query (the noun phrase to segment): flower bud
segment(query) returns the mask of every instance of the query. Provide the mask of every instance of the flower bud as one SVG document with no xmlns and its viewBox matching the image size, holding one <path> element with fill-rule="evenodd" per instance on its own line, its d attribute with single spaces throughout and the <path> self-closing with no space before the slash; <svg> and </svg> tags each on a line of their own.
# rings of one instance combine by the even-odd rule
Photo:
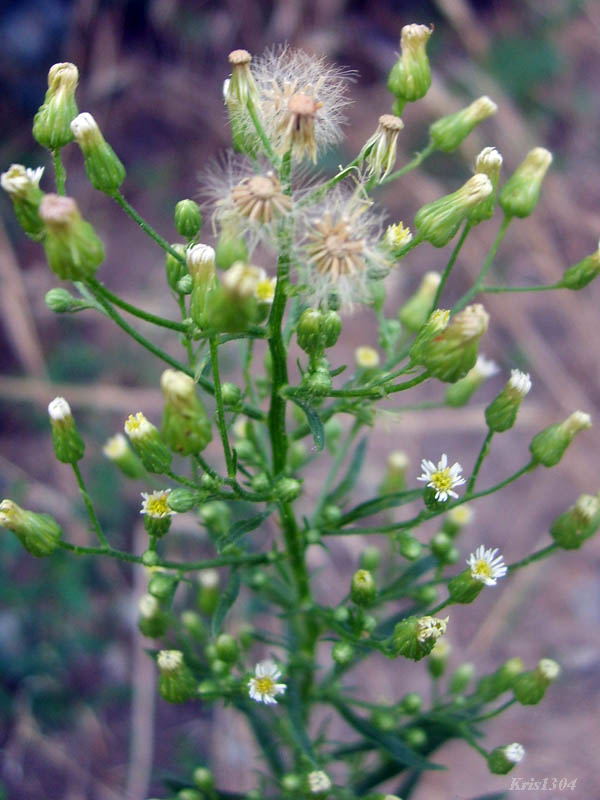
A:
<svg viewBox="0 0 600 800">
<path fill-rule="evenodd" d="M 493 191 L 493 186 L 488 176 L 478 172 L 470 178 L 463 186 L 454 193 L 444 196 L 421 207 L 415 217 L 414 225 L 420 237 L 436 247 L 443 247 L 453 238 L 461 224 L 472 209 L 491 195 Z"/>
<path fill-rule="evenodd" d="M 590 283 L 600 272 L 600 242 L 598 249 L 577 263 L 568 268 L 565 272 L 560 282 L 560 285 L 571 290 L 580 290 Z"/>
<path fill-rule="evenodd" d="M 169 507 L 168 500 L 171 489 L 157 490 L 151 493 L 142 492 L 141 495 L 143 499 L 140 511 L 144 516 L 144 526 L 149 535 L 154 538 L 158 538 L 163 536 L 169 531 L 171 523 L 171 518 L 176 512 Z"/>
<path fill-rule="evenodd" d="M 239 647 L 235 638 L 229 634 L 223 633 L 216 639 L 216 653 L 218 658 L 228 663 L 235 663 L 239 655 Z"/>
<path fill-rule="evenodd" d="M 462 663 L 452 674 L 449 681 L 449 689 L 452 694 L 462 694 L 467 688 L 474 676 L 475 672 L 475 666 L 471 663 Z"/>
<path fill-rule="evenodd" d="M 398 313 L 398 318 L 408 331 L 415 333 L 425 324 L 431 312 L 431 308 L 438 288 L 441 280 L 441 276 L 438 272 L 432 271 L 428 271 L 424 276 L 416 292 L 400 309 Z"/>
<path fill-rule="evenodd" d="M 578 549 L 584 541 L 596 532 L 600 524 L 600 494 L 595 496 L 586 494 L 582 494 L 573 506 L 554 520 L 550 528 L 550 533 L 555 542 L 564 549 Z"/>
<path fill-rule="evenodd" d="M 193 781 L 197 788 L 205 792 L 211 793 L 214 788 L 215 781 L 214 776 L 208 768 L 204 767 L 199 767 L 194 770 L 192 777 Z"/>
<path fill-rule="evenodd" d="M 192 673 L 185 663 L 182 652 L 177 650 L 161 650 L 157 657 L 157 664 L 160 673 L 159 680 L 159 692 L 166 701 L 173 703 L 182 703 L 194 696 L 196 687 L 196 682 Z"/>
<path fill-rule="evenodd" d="M 221 386 L 222 399 L 225 406 L 231 408 L 235 408 L 240 404 L 242 397 L 242 392 L 239 386 L 230 382 L 224 382 Z"/>
<path fill-rule="evenodd" d="M 85 444 L 78 431 L 68 403 L 63 397 L 57 397 L 48 405 L 48 412 L 52 430 L 52 436 L 54 451 L 57 459 L 63 463 L 75 464 L 84 457 Z"/>
<path fill-rule="evenodd" d="M 468 525 L 474 517 L 474 513 L 471 507 L 467 504 L 463 504 L 449 510 L 443 522 L 442 529 L 450 538 L 455 538 L 465 525 Z"/>
<path fill-rule="evenodd" d="M 45 303 L 48 308 L 55 313 L 68 313 L 83 310 L 90 308 L 90 304 L 85 301 L 78 299 L 65 289 L 57 287 L 48 291 L 45 296 Z"/>
<path fill-rule="evenodd" d="M 516 742 L 509 745 L 496 748 L 489 753 L 487 760 L 489 769 L 492 774 L 504 775 L 511 771 L 517 763 L 521 761 L 525 755 L 525 751 L 522 745 Z"/>
<path fill-rule="evenodd" d="M 142 412 L 138 412 L 134 415 L 130 415 L 125 423 L 124 428 L 134 450 L 141 460 L 145 468 L 150 472 L 160 474 L 170 471 L 172 457 L 171 452 L 161 437 L 157 428 L 149 422 Z"/>
<path fill-rule="evenodd" d="M 189 609 L 182 612 L 181 617 L 181 623 L 186 632 L 199 642 L 203 642 L 207 639 L 208 633 L 202 617 L 195 611 Z"/>
<path fill-rule="evenodd" d="M 170 604 L 172 600 L 178 584 L 180 580 L 173 575 L 160 571 L 155 571 L 150 578 L 148 585 L 148 593 L 155 598 L 168 604 Z"/>
<path fill-rule="evenodd" d="M 405 695 L 400 702 L 400 707 L 404 713 L 412 715 L 419 713 L 423 704 L 423 699 L 417 692 L 410 692 Z"/>
<path fill-rule="evenodd" d="M 436 148 L 444 152 L 451 152 L 456 149 L 478 124 L 496 113 L 498 109 L 497 105 L 487 96 L 482 96 L 463 109 L 452 114 L 442 117 L 430 126 L 429 133 L 431 141 L 435 144 Z"/>
<path fill-rule="evenodd" d="M 307 775 L 307 786 L 308 790 L 311 795 L 323 796 L 330 791 L 332 784 L 330 778 L 324 771 L 319 770 L 311 772 Z"/>
<path fill-rule="evenodd" d="M 296 479 L 288 477 L 282 477 L 276 483 L 274 489 L 274 496 L 280 501 L 286 503 L 291 502 L 301 495 L 302 489 L 302 482 Z"/>
<path fill-rule="evenodd" d="M 591 419 L 590 415 L 581 411 L 575 411 L 564 422 L 555 424 L 550 426 L 536 435 L 530 444 L 530 451 L 534 461 L 547 467 L 552 467 L 560 461 L 564 453 L 576 434 L 581 431 L 591 427 Z"/>
<path fill-rule="evenodd" d="M 176 205 L 174 215 L 175 226 L 178 233 L 182 236 L 189 240 L 192 239 L 200 233 L 203 221 L 199 205 L 194 201 L 190 199 L 185 199 L 180 201 Z"/>
<path fill-rule="evenodd" d="M 78 69 L 73 63 L 55 63 L 50 69 L 48 75 L 48 89 L 45 96 L 44 102 L 35 115 L 33 126 L 33 135 L 40 145 L 52 151 L 58 150 L 73 140 L 73 135 L 70 125 L 71 121 L 77 116 L 78 111 L 75 99 L 75 92 L 78 81 Z"/>
<path fill-rule="evenodd" d="M 90 223 L 81 218 L 75 199 L 54 194 L 46 194 L 39 204 L 39 215 L 45 226 L 43 245 L 50 268 L 60 279 L 76 281 L 85 281 L 93 276 L 105 255 L 103 245 Z"/>
<path fill-rule="evenodd" d="M 195 789 L 184 788 L 178 791 L 175 800 L 205 800 L 205 795 L 201 792 Z"/>
<path fill-rule="evenodd" d="M 181 280 L 187 277 L 190 281 L 190 292 L 192 280 L 187 271 L 186 263 L 183 261 L 174 257 L 170 252 L 165 253 L 165 266 L 167 281 L 172 290 L 183 294 L 182 288 L 179 284 Z M 179 253 L 182 259 L 186 260 L 186 246 L 180 243 L 171 244 L 172 249 Z"/>
<path fill-rule="evenodd" d="M 387 176 L 392 170 L 396 160 L 398 134 L 404 125 L 400 117 L 390 114 L 384 114 L 379 117 L 377 130 L 366 142 L 361 151 L 358 158 L 367 164 L 370 174 L 380 180 Z"/>
<path fill-rule="evenodd" d="M 238 261 L 224 273 L 221 284 L 214 292 L 206 310 L 206 319 L 208 327 L 221 331 L 234 333 L 243 331 L 252 323 L 257 322 L 262 312 L 259 306 L 258 288 L 267 280 L 267 274 L 263 269 L 253 265 Z"/>
<path fill-rule="evenodd" d="M 302 386 L 308 394 L 318 398 L 326 396 L 330 391 L 332 387 L 332 380 L 328 369 L 319 368 L 312 372 L 308 372 L 303 375 Z"/>
<path fill-rule="evenodd" d="M 134 479 L 143 477 L 146 473 L 143 465 L 138 457 L 130 447 L 124 435 L 119 433 L 108 439 L 103 448 L 104 455 L 116 465 L 126 477 Z"/>
<path fill-rule="evenodd" d="M 444 635 L 449 618 L 442 619 L 430 616 L 421 617 L 411 616 L 396 624 L 391 641 L 391 652 L 395 655 L 401 655 L 412 660 L 417 661 L 430 654 L 439 638 Z"/>
<path fill-rule="evenodd" d="M 126 177 L 125 168 L 111 147 L 105 140 L 94 118 L 90 113 L 84 112 L 73 119 L 70 125 L 73 134 L 83 154 L 86 173 L 92 185 L 97 189 L 110 195 L 116 193 Z"/>
<path fill-rule="evenodd" d="M 418 540 L 408 532 L 401 532 L 396 535 L 395 540 L 399 551 L 403 557 L 410 561 L 413 561 L 420 557 L 423 547 L 420 541 Z"/>
<path fill-rule="evenodd" d="M 447 564 L 456 563 L 456 550 L 451 538 L 448 534 L 440 530 L 432 539 L 430 543 L 431 551 L 440 564 Z"/>
<path fill-rule="evenodd" d="M 374 348 L 367 346 L 362 346 L 355 349 L 355 360 L 358 368 L 365 371 L 370 371 L 376 369 L 380 362 L 380 358 L 378 353 Z"/>
<path fill-rule="evenodd" d="M 38 557 L 49 555 L 57 548 L 62 536 L 62 530 L 56 521 L 49 515 L 22 509 L 10 499 L 4 499 L 0 504 L 0 525 L 15 533 L 24 548 L 32 555 Z"/>
<path fill-rule="evenodd" d="M 446 382 L 452 383 L 465 376 L 476 363 L 479 340 L 488 328 L 489 316 L 481 304 L 474 304 L 467 307 L 455 315 L 443 329 L 427 341 L 419 334 L 410 352 L 412 363 L 424 366 L 432 376 Z M 424 328 L 428 328 L 428 322 Z"/>
<path fill-rule="evenodd" d="M 367 607 L 371 605 L 375 599 L 377 594 L 377 589 L 375 581 L 371 572 L 366 569 L 360 569 L 354 573 L 351 581 L 350 596 L 353 602 L 360 607 Z"/>
<path fill-rule="evenodd" d="M 502 187 L 498 197 L 499 204 L 507 216 L 527 217 L 534 211 L 539 199 L 543 179 L 553 160 L 552 155 L 549 151 L 541 147 L 536 147 L 529 152 L 523 161 Z"/>
<path fill-rule="evenodd" d="M 514 425 L 521 402 L 531 389 L 530 375 L 513 368 L 510 378 L 501 392 L 485 410 L 486 423 L 491 432 L 503 432 L 509 429 Z"/>
<path fill-rule="evenodd" d="M 405 226 L 401 220 L 399 223 L 389 225 L 386 229 L 383 239 L 383 243 L 386 248 L 391 251 L 393 257 L 398 258 L 403 254 L 402 252 L 413 239 L 413 235 L 409 227 Z"/>
<path fill-rule="evenodd" d="M 298 322 L 296 334 L 299 347 L 310 355 L 317 355 L 322 353 L 324 348 L 323 333 L 323 315 L 320 310 L 308 308 L 303 311 Z"/>
<path fill-rule="evenodd" d="M 355 651 L 351 644 L 347 642 L 336 642 L 332 649 L 332 657 L 336 664 L 342 666 L 346 666 L 352 663 L 355 657 Z"/>
<path fill-rule="evenodd" d="M 172 450 L 183 455 L 194 455 L 202 451 L 212 439 L 212 433 L 211 424 L 205 410 L 196 393 L 196 386 L 194 380 L 185 373 L 171 369 L 167 369 L 161 375 L 161 386 L 165 399 L 161 428 L 162 436 Z"/>
<path fill-rule="evenodd" d="M 220 596 L 219 577 L 219 573 L 213 569 L 202 570 L 199 576 L 199 582 L 200 584 L 197 599 L 200 610 L 207 615 L 211 615 L 216 608 Z"/>
<path fill-rule="evenodd" d="M 445 397 L 446 404 L 455 407 L 465 406 L 475 392 L 487 378 L 492 376 L 499 371 L 497 365 L 493 361 L 486 359 L 483 355 L 479 355 L 472 369 L 460 380 L 448 387 Z"/>
<path fill-rule="evenodd" d="M 204 244 L 197 244 L 186 250 L 186 258 L 188 271 L 192 279 L 192 289 L 190 301 L 190 314 L 194 322 L 200 327 L 206 327 L 207 323 L 206 314 L 208 308 L 213 301 L 217 291 L 217 282 L 215 276 L 215 252 L 213 248 Z"/>
<path fill-rule="evenodd" d="M 235 263 L 239 261 L 246 262 L 248 255 L 247 248 L 243 236 L 239 235 L 232 231 L 223 229 L 217 240 L 215 254 L 215 262 L 217 267 L 222 270 L 227 270 Z"/>
<path fill-rule="evenodd" d="M 35 169 L 26 168 L 19 164 L 12 164 L 10 168 L 0 176 L 1 187 L 10 195 L 16 218 L 24 231 L 32 238 L 38 240 L 43 236 L 44 226 L 39 214 L 39 206 L 43 196 L 43 191 L 38 187 L 45 167 L 39 167 Z"/>
<path fill-rule="evenodd" d="M 150 594 L 145 594 L 140 599 L 138 606 L 139 613 L 138 622 L 138 628 L 143 635 L 149 638 L 159 638 L 167 632 L 169 619 L 168 615 L 162 608 L 157 598 Z"/>
<path fill-rule="evenodd" d="M 393 451 L 388 455 L 387 462 L 387 470 L 379 491 L 383 494 L 399 492 L 405 489 L 406 483 L 406 471 L 409 464 L 409 460 L 407 454 L 403 451 Z"/>
<path fill-rule="evenodd" d="M 202 494 L 190 489 L 181 487 L 170 491 L 167 499 L 167 503 L 170 509 L 178 513 L 184 513 L 193 510 L 201 500 Z"/>
<path fill-rule="evenodd" d="M 322 330 L 324 345 L 325 349 L 332 347 L 336 344 L 342 329 L 342 319 L 336 311 L 330 309 L 322 313 Z"/>
<path fill-rule="evenodd" d="M 491 218 L 494 213 L 496 198 L 496 193 L 499 181 L 500 170 L 503 162 L 501 154 L 494 147 L 486 147 L 480 152 L 475 161 L 475 172 L 484 174 L 489 177 L 493 187 L 493 191 L 488 198 L 473 207 L 467 216 L 468 221 L 474 225 Z"/>
<path fill-rule="evenodd" d="M 408 728 L 405 728 L 403 732 L 404 738 L 407 744 L 413 749 L 419 749 L 424 747 L 427 743 L 427 733 L 423 728 L 417 727 L 412 727 Z"/>
<path fill-rule="evenodd" d="M 507 660 L 495 673 L 485 676 L 478 681 L 476 692 L 485 702 L 489 702 L 497 698 L 498 696 L 512 688 L 515 678 L 523 672 L 524 666 L 520 658 L 516 657 Z"/>
<path fill-rule="evenodd" d="M 535 669 L 527 672 L 522 673 L 516 677 L 513 683 L 513 689 L 515 697 L 522 705 L 535 705 L 542 699 L 548 687 L 560 675 L 560 666 L 553 659 L 541 659 Z"/>
<path fill-rule="evenodd" d="M 389 90 L 397 99 L 402 106 L 406 101 L 413 102 L 425 96 L 431 84 L 431 73 L 426 48 L 427 43 L 433 31 L 433 27 L 415 24 L 402 27 L 400 45 L 402 54 L 390 72 L 387 85 Z"/>
</svg>

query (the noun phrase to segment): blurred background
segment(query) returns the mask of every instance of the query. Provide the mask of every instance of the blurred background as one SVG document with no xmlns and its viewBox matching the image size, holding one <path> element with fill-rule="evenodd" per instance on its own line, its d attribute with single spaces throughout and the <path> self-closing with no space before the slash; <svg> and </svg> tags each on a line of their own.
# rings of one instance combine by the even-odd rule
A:
<svg viewBox="0 0 600 800">
<path fill-rule="evenodd" d="M 398 166 L 425 144 L 427 125 L 486 93 L 501 110 L 469 137 L 457 154 L 433 156 L 419 172 L 379 193 L 390 220 L 410 224 L 418 207 L 463 183 L 480 148 L 493 144 L 503 153 L 506 177 L 533 145 L 548 147 L 556 157 L 534 217 L 513 223 L 496 262 L 495 280 L 517 285 L 552 282 L 597 246 L 600 229 L 600 84 L 600 4 L 591 0 L 282 0 L 262 3 L 237 0 L 4 0 L 0 14 L 0 166 L 50 164 L 31 136 L 32 118 L 44 97 L 48 67 L 67 60 L 79 66 L 78 107 L 91 112 L 129 171 L 123 194 L 168 240 L 176 239 L 171 213 L 178 199 L 198 196 L 202 170 L 230 144 L 221 93 L 229 51 L 242 46 L 254 53 L 284 41 L 358 70 L 344 147 L 328 154 L 322 168 L 326 174 L 354 156 L 391 104 L 384 82 L 395 59 L 401 27 L 411 22 L 436 24 L 429 48 L 434 77 L 428 97 L 405 110 Z M 138 800 L 167 793 L 163 778 L 187 777 L 200 762 L 214 764 L 223 789 L 251 789 L 258 764 L 248 732 L 231 712 L 192 704 L 176 709 L 155 698 L 154 669 L 136 625 L 136 603 L 147 582 L 143 571 L 114 563 L 58 555 L 39 562 L 22 553 L 15 538 L 3 531 L 0 544 L 0 798 L 19 800 Z M 90 537 L 70 469 L 53 460 L 45 406 L 57 394 L 68 397 L 88 442 L 84 473 L 109 538 L 117 547 L 146 549 L 138 518 L 140 484 L 125 488 L 100 451 L 103 443 L 138 408 L 156 420 L 162 405 L 157 383 L 163 367 L 91 311 L 64 319 L 50 313 L 42 298 L 55 284 L 39 246 L 22 236 L 6 195 L 0 196 L 0 487 L 2 494 L 58 518 L 71 541 L 85 543 Z M 514 707 L 487 727 L 489 748 L 517 740 L 527 748 L 527 759 L 513 775 L 578 781 L 564 797 L 597 798 L 600 774 L 597 762 L 600 656 L 600 541 L 590 541 L 584 547 L 520 572 L 467 608 L 451 609 L 452 666 L 468 659 L 481 673 L 518 654 L 531 668 L 541 656 L 557 658 L 564 674 L 539 707 Z M 581 292 L 486 296 L 491 322 L 482 350 L 503 367 L 467 408 L 415 414 L 392 405 L 395 414 L 378 417 L 358 500 L 378 486 L 389 449 L 406 450 L 415 479 L 421 457 L 436 459 L 444 452 L 470 470 L 484 435 L 482 410 L 515 366 L 531 372 L 534 387 L 523 407 L 516 428 L 498 438 L 480 479 L 483 487 L 523 466 L 533 434 L 579 408 L 597 417 L 600 394 L 598 327 L 600 281 Z M 558 467 L 529 477 L 476 507 L 477 517 L 460 542 L 465 556 L 480 543 L 500 548 L 509 563 L 548 543 L 548 524 L 582 493 L 600 490 L 598 427 L 577 438 Z M 98 277 L 129 300 L 155 313 L 177 313 L 165 284 L 162 255 L 118 208 L 88 185 L 76 146 L 65 150 L 69 190 L 103 238 L 108 253 Z M 413 800 L 461 800 L 506 792 L 511 780 L 490 775 L 480 756 L 459 741 L 435 755 L 450 771 L 426 775 Z M 339 603 L 363 543 L 353 539 L 310 554 L 322 600 Z M 421 665 L 374 662 L 363 696 L 394 701 L 407 691 L 428 691 Z M 388 315 L 416 288 L 424 271 L 444 268 L 449 252 L 423 247 L 411 254 L 388 283 Z M 444 305 L 449 305 L 469 286 L 498 227 L 496 219 L 471 234 L 447 289 Z M 335 363 L 347 363 L 358 344 L 377 345 L 370 313 L 357 313 L 347 322 Z M 409 399 L 441 400 L 445 388 L 438 384 Z M 311 472 L 306 483 L 308 500 L 318 492 L 320 476 Z M 195 535 L 194 521 L 183 522 L 182 537 Z M 334 554 L 337 582 L 329 570 Z"/>
</svg>

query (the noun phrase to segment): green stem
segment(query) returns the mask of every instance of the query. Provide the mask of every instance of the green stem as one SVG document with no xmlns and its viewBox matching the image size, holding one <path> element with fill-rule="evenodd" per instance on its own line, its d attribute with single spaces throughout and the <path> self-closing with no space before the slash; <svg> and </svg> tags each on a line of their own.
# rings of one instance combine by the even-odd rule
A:
<svg viewBox="0 0 600 800">
<path fill-rule="evenodd" d="M 489 429 L 479 453 L 471 476 L 468 483 L 465 495 L 467 497 L 471 495 L 474 489 L 479 472 L 484 460 L 488 455 L 492 438 L 495 433 Z"/>
<path fill-rule="evenodd" d="M 109 544 L 102 530 L 101 526 L 94 509 L 82 476 L 77 463 L 72 463 L 72 468 L 77 480 L 78 486 L 88 514 L 90 521 L 99 541 L 104 549 L 109 547 Z"/>
<path fill-rule="evenodd" d="M 229 442 L 226 424 L 222 394 L 218 358 L 218 346 L 214 336 L 209 339 L 210 349 L 216 405 L 217 424 L 222 442 L 228 477 L 235 478 L 235 466 Z"/>
<path fill-rule="evenodd" d="M 499 247 L 505 235 L 512 218 L 511 216 L 506 215 L 503 220 L 497 235 L 487 255 L 479 274 L 470 290 L 458 301 L 452 309 L 453 314 L 459 311 L 466 306 L 475 295 L 480 291 L 486 276 L 493 262 Z"/>
<path fill-rule="evenodd" d="M 186 258 L 179 253 L 148 224 L 128 202 L 118 189 L 111 196 L 138 225 L 141 229 L 153 239 L 158 245 L 181 263 L 186 265 Z"/>
<path fill-rule="evenodd" d="M 483 721 L 487 720 L 499 715 L 512 705 L 517 702 L 515 697 L 507 701 L 496 709 L 485 714 L 470 719 L 469 721 L 472 725 L 472 723 L 479 723 Z"/>
<path fill-rule="evenodd" d="M 363 422 L 357 419 L 345 438 L 344 442 L 337 452 L 331 466 L 316 504 L 312 519 L 314 525 L 318 518 L 326 502 L 332 484 L 339 474 L 342 466 L 352 444 L 359 432 Z"/>
<path fill-rule="evenodd" d="M 390 386 L 382 386 L 375 389 L 367 387 L 362 389 L 338 390 L 331 390 L 327 396 L 348 398 L 353 397 L 369 397 L 375 399 L 381 398 L 386 395 L 406 390 L 423 382 L 429 376 L 429 372 L 425 372 L 408 381 Z"/>
<path fill-rule="evenodd" d="M 430 310 L 430 314 L 437 308 L 444 288 L 463 245 L 471 229 L 471 224 L 467 221 L 466 221 L 461 234 L 443 273 L 433 301 Z"/>
<path fill-rule="evenodd" d="M 278 156 L 276 155 L 268 138 L 263 128 L 252 100 L 248 98 L 247 106 L 248 112 L 257 134 L 259 137 L 267 155 L 270 160 L 275 166 L 279 166 L 280 160 Z"/>
<path fill-rule="evenodd" d="M 66 191 L 66 171 L 62 161 L 60 148 L 56 150 L 52 151 L 55 174 L 56 185 L 57 189 L 57 194 L 64 196 Z"/>
<path fill-rule="evenodd" d="M 391 173 L 380 181 L 378 185 L 384 185 L 393 181 L 413 170 L 417 167 L 437 149 L 433 142 L 430 142 L 423 150 L 416 154 L 414 158 L 407 164 L 403 167 Z"/>
<path fill-rule="evenodd" d="M 137 307 L 128 303 L 110 291 L 94 278 L 89 278 L 86 282 L 86 284 L 94 296 L 101 294 L 105 299 L 131 314 L 145 321 L 158 326 L 184 333 L 187 331 L 186 326 L 181 323 L 156 316 Z"/>
<path fill-rule="evenodd" d="M 560 281 L 554 284 L 534 286 L 525 287 L 503 286 L 486 286 L 481 288 L 480 291 L 486 293 L 509 293 L 514 292 L 514 293 L 537 292 L 546 291 L 565 288 Z"/>
<path fill-rule="evenodd" d="M 508 566 L 508 571 L 512 572 L 525 566 L 543 559 L 560 549 L 555 542 L 536 552 Z"/>
</svg>

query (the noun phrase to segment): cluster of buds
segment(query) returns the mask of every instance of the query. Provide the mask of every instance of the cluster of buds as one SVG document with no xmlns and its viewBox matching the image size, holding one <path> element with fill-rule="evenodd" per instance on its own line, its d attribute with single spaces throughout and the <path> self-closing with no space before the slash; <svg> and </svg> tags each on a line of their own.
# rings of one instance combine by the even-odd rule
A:
<svg viewBox="0 0 600 800">
<path fill-rule="evenodd" d="M 321 355 L 325 349 L 335 345 L 341 332 L 342 326 L 341 318 L 335 310 L 324 310 L 308 308 L 304 310 L 299 319 L 296 332 L 297 340 L 299 347 L 312 357 Z"/>
<path fill-rule="evenodd" d="M 449 311 L 435 310 L 417 335 L 410 352 L 412 364 L 424 366 L 431 375 L 445 382 L 453 383 L 463 377 L 476 365 L 480 337 L 487 331 L 489 316 L 481 304 L 474 304 L 467 307 L 449 320 Z"/>
</svg>

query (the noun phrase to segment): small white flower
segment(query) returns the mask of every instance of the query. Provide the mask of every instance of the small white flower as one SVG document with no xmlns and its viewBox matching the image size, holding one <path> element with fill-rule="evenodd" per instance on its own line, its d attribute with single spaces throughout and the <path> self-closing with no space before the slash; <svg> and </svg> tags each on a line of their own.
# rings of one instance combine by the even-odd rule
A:
<svg viewBox="0 0 600 800">
<path fill-rule="evenodd" d="M 285 693 L 286 689 L 286 684 L 277 682 L 282 673 L 277 666 L 272 660 L 268 659 L 257 663 L 255 667 L 255 675 L 248 681 L 249 697 L 257 702 L 262 702 L 266 704 L 277 704 L 276 696 Z"/>
<path fill-rule="evenodd" d="M 142 617 L 149 619 L 157 615 L 160 609 L 159 601 L 153 595 L 145 594 L 139 599 L 138 606 L 139 612 Z"/>
<path fill-rule="evenodd" d="M 276 289 L 277 279 L 266 277 L 257 281 L 255 288 L 255 297 L 259 303 L 266 305 L 272 305 L 274 298 Z"/>
<path fill-rule="evenodd" d="M 508 761 L 515 763 L 519 763 L 523 759 L 525 755 L 525 751 L 524 747 L 520 744 L 515 742 L 511 744 L 507 745 L 503 748 L 504 754 Z"/>
<path fill-rule="evenodd" d="M 66 419 L 71 416 L 71 410 L 67 401 L 62 397 L 57 397 L 48 404 L 48 412 L 51 419 L 55 421 L 61 421 Z"/>
<path fill-rule="evenodd" d="M 508 382 L 508 389 L 523 398 L 527 395 L 531 388 L 532 384 L 529 373 L 524 373 L 516 369 L 511 369 L 511 376 Z"/>
<path fill-rule="evenodd" d="M 367 346 L 361 346 L 355 349 L 355 360 L 358 367 L 364 369 L 371 369 L 377 367 L 381 361 L 378 353 L 374 348 Z"/>
<path fill-rule="evenodd" d="M 425 459 L 422 460 L 421 467 L 423 474 L 416 479 L 420 481 L 427 481 L 427 486 L 436 489 L 435 499 L 440 502 L 445 502 L 449 497 L 458 498 L 458 494 L 453 491 L 454 487 L 464 484 L 467 480 L 459 475 L 463 471 L 460 463 L 456 462 L 449 468 L 447 456 L 445 452 L 436 466 L 433 462 Z"/>
<path fill-rule="evenodd" d="M 387 464 L 389 470 L 395 473 L 404 473 L 409 464 L 409 459 L 407 454 L 403 451 L 393 451 L 388 455 Z"/>
<path fill-rule="evenodd" d="M 544 658 L 539 661 L 537 667 L 540 674 L 548 681 L 554 681 L 559 676 L 561 669 L 559 664 L 552 659 Z"/>
<path fill-rule="evenodd" d="M 119 433 L 108 439 L 103 447 L 103 452 L 105 456 L 111 460 L 117 460 L 127 455 L 129 448 L 127 441 L 124 435 Z"/>
<path fill-rule="evenodd" d="M 497 579 L 506 575 L 508 570 L 504 563 L 502 555 L 496 556 L 499 548 L 489 549 L 485 549 L 484 545 L 480 545 L 475 552 L 471 554 L 467 560 L 467 564 L 471 569 L 471 575 L 473 579 L 481 582 L 488 586 L 492 586 L 496 585 Z"/>
<path fill-rule="evenodd" d="M 498 365 L 492 360 L 488 359 L 483 355 L 479 355 L 473 369 L 481 378 L 486 379 L 498 373 L 499 369 Z"/>
<path fill-rule="evenodd" d="M 125 433 L 133 440 L 143 439 L 155 430 L 155 426 L 151 423 L 148 420 L 142 412 L 138 412 L 134 415 L 130 415 L 125 422 L 124 427 Z"/>
<path fill-rule="evenodd" d="M 213 569 L 207 569 L 200 572 L 199 581 L 201 585 L 204 589 L 213 589 L 219 587 L 219 574 L 217 570 Z"/>
<path fill-rule="evenodd" d="M 12 164 L 10 168 L 0 176 L 0 183 L 3 189 L 10 195 L 14 195 L 21 198 L 27 194 L 27 190 L 31 187 L 37 189 L 44 171 L 44 167 L 39 167 L 35 169 L 27 168 L 19 164 Z"/>
<path fill-rule="evenodd" d="M 184 662 L 182 652 L 177 650 L 162 650 L 158 653 L 157 662 L 158 667 L 161 672 L 175 672 L 181 668 Z"/>
<path fill-rule="evenodd" d="M 324 771 L 318 770 L 319 771 L 314 771 L 308 774 L 308 782 L 311 793 L 317 794 L 329 791 L 332 785 L 330 778 Z"/>
<path fill-rule="evenodd" d="M 156 519 L 162 519 L 178 513 L 169 508 L 167 500 L 171 489 L 157 490 L 151 493 L 140 492 L 143 499 L 140 513 Z"/>
<path fill-rule="evenodd" d="M 418 627 L 417 632 L 417 638 L 419 642 L 424 642 L 429 639 L 433 639 L 437 641 L 441 637 L 446 633 L 447 625 L 449 621 L 449 615 L 445 618 L 438 618 L 431 616 L 425 616 L 418 619 L 417 623 Z"/>
<path fill-rule="evenodd" d="M 447 518 L 450 522 L 456 525 L 463 526 L 470 524 L 473 518 L 475 513 L 470 505 L 466 504 L 462 504 L 453 508 L 448 511 Z"/>
<path fill-rule="evenodd" d="M 409 227 L 405 226 L 401 220 L 400 223 L 388 225 L 384 235 L 384 242 L 391 250 L 400 250 L 412 241 L 413 235 Z M 435 288 L 437 289 L 437 286 L 441 277 L 439 277 Z"/>
</svg>

